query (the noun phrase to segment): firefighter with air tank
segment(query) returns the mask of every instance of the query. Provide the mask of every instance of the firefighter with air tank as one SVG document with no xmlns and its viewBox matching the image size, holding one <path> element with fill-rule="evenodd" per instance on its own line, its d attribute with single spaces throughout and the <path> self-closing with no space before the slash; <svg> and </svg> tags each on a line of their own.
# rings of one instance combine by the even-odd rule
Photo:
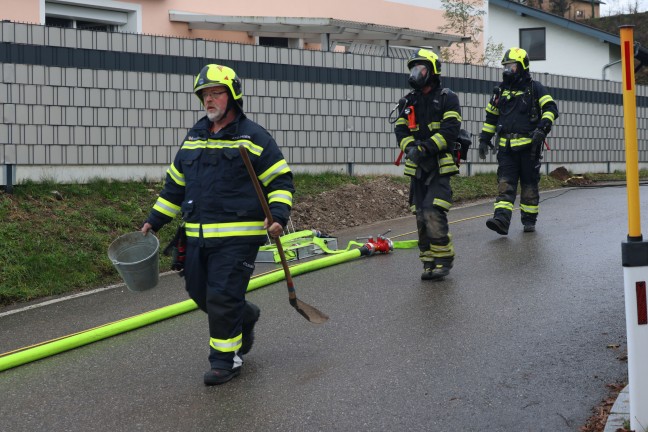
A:
<svg viewBox="0 0 648 432">
<path fill-rule="evenodd" d="M 400 148 L 406 157 L 404 174 L 411 177 L 410 196 L 409 203 L 416 217 L 420 258 L 423 263 L 422 280 L 440 280 L 447 276 L 453 264 L 455 254 L 447 219 L 447 213 L 452 205 L 452 192 L 449 177 L 458 173 L 459 169 L 454 154 L 456 142 L 459 135 L 462 118 L 459 100 L 456 94 L 447 88 L 442 88 L 440 78 L 441 64 L 436 53 L 426 49 L 419 49 L 408 59 L 407 66 L 410 71 L 408 81 L 413 90 L 400 101 L 397 107 L 399 113 L 395 123 L 395 134 Z"/>
<path fill-rule="evenodd" d="M 498 194 L 494 206 L 494 215 L 486 221 L 487 227 L 501 235 L 508 235 L 517 189 L 518 181 L 521 188 L 520 204 L 523 232 L 535 232 L 538 214 L 540 167 L 544 142 L 559 114 L 557 106 L 552 97 L 541 83 L 532 79 L 529 72 L 530 66 L 527 51 L 515 47 L 507 50 L 502 60 L 503 70 L 503 81 L 496 87 L 493 95 L 486 107 L 486 118 L 479 138 L 479 157 L 484 160 L 489 147 L 497 153 L 498 168 L 497 172 Z M 491 141 L 495 135 L 495 146 Z"/>
</svg>

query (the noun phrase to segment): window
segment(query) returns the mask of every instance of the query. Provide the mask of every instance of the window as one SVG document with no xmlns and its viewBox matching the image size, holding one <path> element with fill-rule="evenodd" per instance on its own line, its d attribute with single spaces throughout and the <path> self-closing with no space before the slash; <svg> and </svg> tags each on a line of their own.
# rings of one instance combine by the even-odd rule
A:
<svg viewBox="0 0 648 432">
<path fill-rule="evenodd" d="M 259 45 L 263 46 L 280 47 L 287 48 L 289 45 L 288 41 L 289 42 L 288 38 L 276 37 L 259 37 Z"/>
<path fill-rule="evenodd" d="M 74 24 L 73 20 L 69 19 L 46 16 L 45 23 L 46 26 L 54 27 L 69 28 L 73 28 Z"/>
<path fill-rule="evenodd" d="M 46 26 L 67 28 L 73 28 L 85 30 L 89 30 L 109 32 L 116 31 L 118 26 L 93 21 L 77 20 L 65 18 L 46 16 L 45 23 Z"/>
<path fill-rule="evenodd" d="M 577 19 L 581 19 L 585 17 L 584 12 L 583 10 L 576 10 L 575 15 L 575 16 Z"/>
<path fill-rule="evenodd" d="M 520 29 L 520 47 L 527 51 L 530 60 L 546 60 L 546 28 L 535 28 L 533 29 Z"/>
<path fill-rule="evenodd" d="M 45 7 L 40 19 L 45 25 L 50 26 L 100 31 L 110 31 L 141 32 L 141 6 L 113 0 L 44 0 Z"/>
</svg>

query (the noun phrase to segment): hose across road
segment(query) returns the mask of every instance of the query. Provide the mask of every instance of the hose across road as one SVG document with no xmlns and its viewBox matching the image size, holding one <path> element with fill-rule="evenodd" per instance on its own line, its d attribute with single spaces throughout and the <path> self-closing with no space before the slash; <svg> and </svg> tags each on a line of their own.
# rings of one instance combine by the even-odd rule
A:
<svg viewBox="0 0 648 432">
<path fill-rule="evenodd" d="M 114 336 L 133 330 L 195 310 L 197 306 L 193 300 L 189 299 L 175 304 L 79 332 L 0 354 L 0 372 L 9 369 Z M 303 274 L 349 261 L 361 257 L 363 253 L 360 248 L 351 249 L 351 244 L 344 251 L 328 251 L 332 254 L 313 260 L 291 266 L 290 271 L 292 275 Z M 247 291 L 251 291 L 286 279 L 282 268 L 252 277 L 249 283 Z M 399 249 L 416 247 L 416 240 L 394 242 L 394 248 Z"/>
</svg>

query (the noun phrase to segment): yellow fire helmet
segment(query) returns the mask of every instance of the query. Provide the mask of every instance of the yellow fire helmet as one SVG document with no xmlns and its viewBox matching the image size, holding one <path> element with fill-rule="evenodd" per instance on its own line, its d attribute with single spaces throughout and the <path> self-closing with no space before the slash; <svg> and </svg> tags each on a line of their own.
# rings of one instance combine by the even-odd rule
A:
<svg viewBox="0 0 648 432">
<path fill-rule="evenodd" d="M 194 83 L 194 92 L 203 104 L 202 90 L 206 88 L 218 86 L 227 86 L 233 99 L 242 107 L 242 98 L 243 94 L 241 81 L 236 74 L 234 70 L 226 66 L 215 64 L 208 64 L 202 68 L 200 72 L 196 77 Z"/>
<path fill-rule="evenodd" d="M 517 47 L 513 47 L 506 51 L 503 57 L 502 61 L 502 65 L 510 63 L 516 62 L 521 64 L 524 70 L 529 70 L 529 59 L 526 51 L 523 49 Z"/>
<path fill-rule="evenodd" d="M 433 74 L 439 75 L 441 72 L 441 63 L 440 63 L 437 55 L 433 51 L 422 48 L 412 54 L 407 63 L 408 69 L 411 69 L 416 62 L 422 62 L 420 61 L 428 62 L 432 65 L 432 69 Z"/>
</svg>

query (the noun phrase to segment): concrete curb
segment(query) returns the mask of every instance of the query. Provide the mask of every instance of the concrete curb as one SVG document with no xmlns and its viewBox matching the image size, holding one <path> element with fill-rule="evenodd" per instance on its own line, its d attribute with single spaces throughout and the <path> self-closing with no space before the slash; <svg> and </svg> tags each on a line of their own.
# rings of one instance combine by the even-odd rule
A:
<svg viewBox="0 0 648 432">
<path fill-rule="evenodd" d="M 610 412 L 603 432 L 616 432 L 616 430 L 624 427 L 624 422 L 630 420 L 629 393 L 629 388 L 627 385 L 619 394 Z"/>
</svg>

